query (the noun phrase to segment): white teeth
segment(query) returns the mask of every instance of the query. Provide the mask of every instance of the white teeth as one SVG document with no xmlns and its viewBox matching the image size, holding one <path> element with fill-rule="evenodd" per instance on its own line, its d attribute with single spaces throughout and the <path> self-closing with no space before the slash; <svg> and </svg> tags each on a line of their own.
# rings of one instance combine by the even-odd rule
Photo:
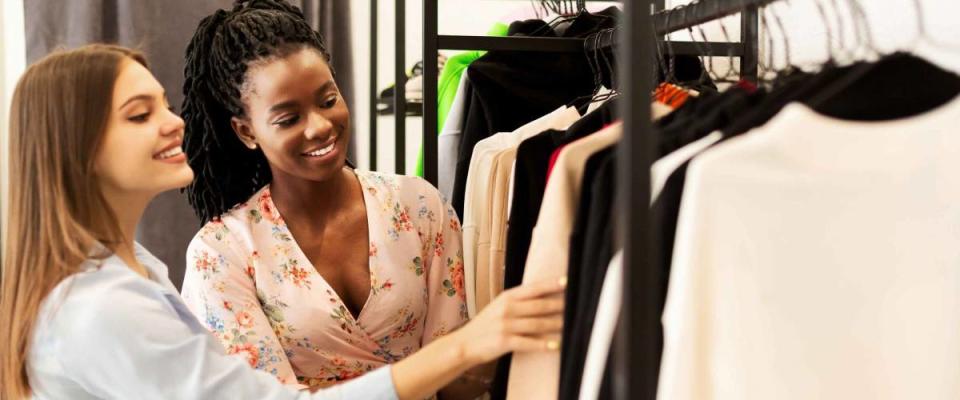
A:
<svg viewBox="0 0 960 400">
<path fill-rule="evenodd" d="M 182 149 L 179 147 L 175 147 L 171 149 L 163 152 L 158 155 L 157 158 L 161 160 L 173 157 L 182 154 Z"/>
<path fill-rule="evenodd" d="M 305 153 L 306 155 L 310 156 L 319 157 L 324 156 L 328 154 L 333 151 L 335 147 L 335 143 L 331 143 L 331 144 L 324 148 L 317 150 Z"/>
</svg>

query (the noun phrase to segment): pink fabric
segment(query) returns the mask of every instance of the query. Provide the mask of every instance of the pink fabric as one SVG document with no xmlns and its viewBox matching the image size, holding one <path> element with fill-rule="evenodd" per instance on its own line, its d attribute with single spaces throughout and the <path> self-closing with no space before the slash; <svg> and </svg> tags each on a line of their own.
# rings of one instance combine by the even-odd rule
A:
<svg viewBox="0 0 960 400">
<path fill-rule="evenodd" d="M 216 221 L 206 224 L 189 245 L 183 296 L 190 309 L 220 339 L 228 353 L 243 353 L 253 367 L 275 374 L 282 383 L 327 386 L 362 375 L 378 367 L 401 360 L 433 340 L 461 326 L 467 320 L 463 274 L 461 226 L 452 209 L 443 202 L 438 191 L 422 179 L 357 171 L 363 190 L 368 216 L 371 287 L 369 297 L 356 320 L 297 245 L 272 201 L 269 185 Z"/>
<path fill-rule="evenodd" d="M 550 158 L 547 175 L 547 182 L 549 182 L 549 178 L 553 171 L 555 165 L 561 153 L 566 146 L 567 145 L 562 145 L 553 151 Z"/>
</svg>

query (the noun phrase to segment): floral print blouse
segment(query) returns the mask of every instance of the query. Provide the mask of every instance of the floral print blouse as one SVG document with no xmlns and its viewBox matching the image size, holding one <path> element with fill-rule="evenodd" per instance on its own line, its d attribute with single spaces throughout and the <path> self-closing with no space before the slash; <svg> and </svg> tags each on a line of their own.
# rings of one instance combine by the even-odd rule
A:
<svg viewBox="0 0 960 400">
<path fill-rule="evenodd" d="M 219 219 L 207 223 L 189 244 L 182 296 L 190 308 L 224 345 L 228 353 L 243 353 L 251 366 L 270 372 L 283 383 L 325 387 L 355 377 L 408 356 L 435 339 L 461 326 L 467 319 L 463 274 L 461 226 L 453 210 L 442 200 L 438 191 L 423 179 L 356 170 L 363 192 L 368 218 L 370 287 L 368 299 L 356 320 L 339 297 L 312 266 L 292 236 L 272 201 L 269 184 Z"/>
</svg>

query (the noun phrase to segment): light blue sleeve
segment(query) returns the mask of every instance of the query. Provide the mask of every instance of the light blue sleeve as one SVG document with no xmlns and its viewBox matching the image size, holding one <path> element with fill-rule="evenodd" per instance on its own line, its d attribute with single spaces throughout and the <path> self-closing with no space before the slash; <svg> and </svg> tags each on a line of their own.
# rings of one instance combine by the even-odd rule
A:
<svg viewBox="0 0 960 400">
<path fill-rule="evenodd" d="M 68 378 L 94 397 L 110 399 L 300 399 L 349 399 L 396 400 L 397 396 L 389 367 L 384 367 L 344 384 L 311 394 L 279 383 L 272 375 L 252 368 L 240 357 L 225 355 L 220 345 L 195 319 L 176 294 L 164 291 L 149 281 L 129 274 L 118 279 L 95 282 L 76 282 L 58 309 L 50 327 L 56 334 L 56 350 L 60 366 Z"/>
</svg>

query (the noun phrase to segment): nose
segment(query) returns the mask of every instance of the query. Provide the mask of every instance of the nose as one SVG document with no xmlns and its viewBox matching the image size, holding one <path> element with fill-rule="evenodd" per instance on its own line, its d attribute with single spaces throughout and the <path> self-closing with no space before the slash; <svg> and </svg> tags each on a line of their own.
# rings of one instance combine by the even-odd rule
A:
<svg viewBox="0 0 960 400">
<path fill-rule="evenodd" d="M 309 112 L 307 117 L 308 119 L 304 134 L 306 138 L 311 140 L 315 139 L 326 140 L 330 137 L 333 131 L 333 123 L 319 112 L 315 110 Z"/>
<path fill-rule="evenodd" d="M 161 125 L 161 136 L 182 135 L 185 129 L 185 124 L 184 120 L 177 115 L 170 111 L 167 111 L 168 117 L 166 121 Z"/>
</svg>

